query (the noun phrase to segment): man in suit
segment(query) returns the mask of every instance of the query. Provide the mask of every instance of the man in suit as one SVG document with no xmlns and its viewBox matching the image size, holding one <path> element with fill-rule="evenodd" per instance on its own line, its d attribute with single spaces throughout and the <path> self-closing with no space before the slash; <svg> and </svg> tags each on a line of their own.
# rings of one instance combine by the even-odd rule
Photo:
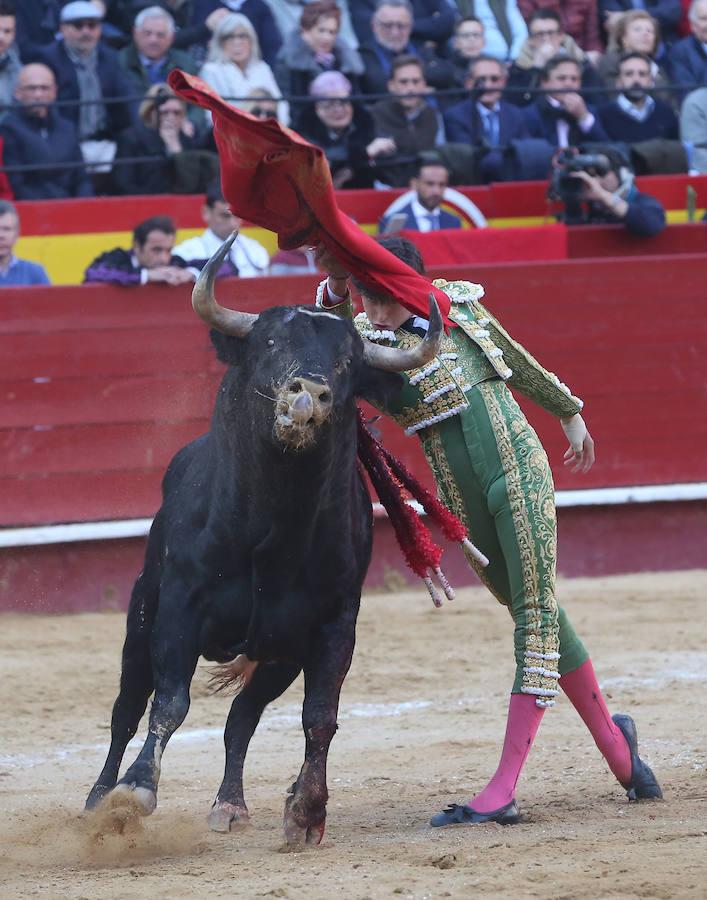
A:
<svg viewBox="0 0 707 900">
<path fill-rule="evenodd" d="M 691 34 L 674 45 L 669 52 L 667 62 L 672 82 L 685 88 L 680 95 L 681 100 L 690 90 L 707 84 L 707 0 L 693 0 L 689 10 L 689 19 Z"/>
<path fill-rule="evenodd" d="M 507 81 L 506 65 L 493 57 L 481 55 L 471 62 L 465 87 L 472 93 L 470 97 L 447 110 L 444 117 L 447 141 L 467 144 L 487 150 L 479 164 L 479 173 L 485 182 L 503 180 L 503 150 L 510 142 L 527 136 L 527 130 L 522 112 L 518 107 L 503 100 L 502 93 Z"/>
<path fill-rule="evenodd" d="M 541 76 L 541 87 L 547 92 L 523 110 L 529 136 L 545 140 L 553 146 L 561 148 L 589 142 L 607 142 L 608 137 L 597 117 L 579 93 L 582 75 L 581 64 L 564 56 L 555 56 L 546 63 Z"/>
<path fill-rule="evenodd" d="M 461 227 L 461 220 L 456 216 L 441 209 L 440 205 L 449 182 L 449 174 L 445 166 L 437 162 L 424 162 L 419 165 L 416 176 L 410 180 L 410 189 L 416 192 L 416 197 L 396 213 L 385 217 L 379 222 L 379 232 L 386 232 L 393 215 L 403 214 L 406 218 L 402 229 L 414 230 L 425 232 Z"/>
<path fill-rule="evenodd" d="M 633 52 L 623 55 L 619 63 L 619 73 L 616 84 L 620 91 L 616 99 L 598 109 L 598 116 L 606 132 L 611 140 L 628 144 L 659 138 L 670 140 L 679 140 L 679 128 L 676 114 L 669 105 L 651 96 L 650 92 L 654 85 L 650 58 L 644 54 Z"/>
<path fill-rule="evenodd" d="M 176 32 L 175 20 L 168 11 L 158 6 L 151 6 L 142 10 L 136 17 L 133 29 L 133 42 L 119 52 L 119 61 L 127 76 L 133 84 L 133 94 L 144 95 L 153 84 L 166 82 L 167 76 L 172 68 L 179 68 L 193 75 L 198 69 L 189 53 L 175 49 L 173 45 Z"/>
<path fill-rule="evenodd" d="M 59 100 L 81 101 L 80 105 L 63 107 L 63 114 L 72 120 L 78 131 L 84 157 L 88 161 L 104 161 L 107 148 L 98 145 L 105 141 L 113 144 L 118 133 L 132 124 L 132 114 L 129 102 L 103 103 L 110 98 L 126 98 L 135 92 L 120 66 L 116 53 L 101 43 L 101 15 L 97 7 L 87 0 L 73 0 L 60 11 L 62 40 L 47 48 L 41 53 L 41 60 L 53 70 L 57 81 Z"/>
</svg>

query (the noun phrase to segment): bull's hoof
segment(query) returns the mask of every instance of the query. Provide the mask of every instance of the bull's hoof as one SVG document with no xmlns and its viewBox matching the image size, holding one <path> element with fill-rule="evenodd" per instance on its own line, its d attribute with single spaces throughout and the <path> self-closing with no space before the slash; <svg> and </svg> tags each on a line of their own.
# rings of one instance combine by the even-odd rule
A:
<svg viewBox="0 0 707 900">
<path fill-rule="evenodd" d="M 157 804 L 156 792 L 150 788 L 137 786 L 135 783 L 119 782 L 113 790 L 107 795 L 106 802 L 110 802 L 112 807 L 130 806 L 141 816 L 147 816 L 153 813 Z"/>
<path fill-rule="evenodd" d="M 288 809 L 285 814 L 283 825 L 285 842 L 284 850 L 295 850 L 318 846 L 320 845 L 323 839 L 325 831 L 325 819 L 315 825 L 307 824 L 303 825 L 299 823 Z"/>
<path fill-rule="evenodd" d="M 207 820 L 210 830 L 220 833 L 227 833 L 234 829 L 239 829 L 250 825 L 250 817 L 247 808 L 226 802 L 216 801 L 213 806 Z"/>
<path fill-rule="evenodd" d="M 85 811 L 94 811 L 112 789 L 113 789 L 113 785 L 106 785 L 96 784 L 91 790 L 85 802 Z"/>
</svg>

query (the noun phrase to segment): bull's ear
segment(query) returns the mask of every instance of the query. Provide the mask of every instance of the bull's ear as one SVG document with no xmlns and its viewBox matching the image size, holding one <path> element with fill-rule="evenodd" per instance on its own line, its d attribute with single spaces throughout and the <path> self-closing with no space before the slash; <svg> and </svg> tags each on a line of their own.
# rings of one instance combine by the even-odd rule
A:
<svg viewBox="0 0 707 900">
<path fill-rule="evenodd" d="M 355 386 L 355 395 L 365 400 L 378 409 L 387 409 L 402 390 L 404 383 L 403 377 L 399 374 L 388 372 L 363 364 L 357 374 Z"/>
<path fill-rule="evenodd" d="M 227 335 L 213 329 L 210 332 L 210 338 L 212 343 L 216 350 L 218 359 L 222 362 L 228 365 L 236 365 L 242 359 L 245 349 L 245 342 L 248 338 L 239 338 Z"/>
</svg>

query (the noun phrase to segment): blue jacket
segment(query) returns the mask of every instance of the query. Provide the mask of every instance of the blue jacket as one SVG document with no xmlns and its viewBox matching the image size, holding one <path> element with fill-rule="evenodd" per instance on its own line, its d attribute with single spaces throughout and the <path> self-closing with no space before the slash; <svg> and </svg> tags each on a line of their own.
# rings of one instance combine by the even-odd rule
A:
<svg viewBox="0 0 707 900">
<path fill-rule="evenodd" d="M 529 136 L 545 140 L 553 146 L 557 147 L 557 117 L 552 106 L 543 97 L 523 109 L 523 113 Z M 587 132 L 582 132 L 575 122 L 571 122 L 568 137 L 569 145 L 574 146 L 589 142 L 605 142 L 609 139 L 598 117 L 592 108 L 588 107 L 589 111 L 595 114 L 595 121 L 591 129 Z"/>
<path fill-rule="evenodd" d="M 0 270 L 0 287 L 39 285 L 49 285 L 50 281 L 44 268 L 39 264 L 34 262 L 13 257 L 8 269 L 5 271 Z"/>
<path fill-rule="evenodd" d="M 440 229 L 456 229 L 461 228 L 461 221 L 457 216 L 440 209 L 439 215 Z M 418 230 L 418 224 L 413 212 L 411 202 L 394 214 L 403 214 L 407 217 L 403 228 L 410 230 Z M 390 220 L 391 216 L 386 216 L 381 219 L 379 223 L 379 232 L 383 231 Z"/>
<path fill-rule="evenodd" d="M 453 106 L 444 113 L 444 119 L 446 135 L 449 142 L 456 142 L 474 145 L 483 143 L 485 134 L 480 114 L 474 101 L 467 99 Z M 516 106 L 505 101 L 501 100 L 499 106 L 499 146 L 507 146 L 511 140 L 527 137 L 527 128 L 521 109 Z"/>
<path fill-rule="evenodd" d="M 39 51 L 54 43 L 59 24 L 59 16 L 60 8 L 66 4 L 57 0 L 23 0 L 15 4 L 16 12 L 16 20 L 17 42 L 24 64 L 33 61 Z"/>
<path fill-rule="evenodd" d="M 686 85 L 685 89 L 679 94 L 682 99 L 691 89 L 707 84 L 707 55 L 702 45 L 694 36 L 690 35 L 677 43 L 670 49 L 667 59 L 667 66 L 673 83 L 677 85 Z"/>
<path fill-rule="evenodd" d="M 75 128 L 71 122 L 59 115 L 55 109 L 50 108 L 47 118 L 42 119 L 30 114 L 22 107 L 18 107 L 5 117 L 0 126 L 0 132 L 4 140 L 4 162 L 6 166 L 33 164 L 46 164 L 47 168 L 39 170 L 7 173 L 16 199 L 28 200 L 93 196 L 93 189 L 83 167 L 65 169 L 53 168 L 54 164 L 83 162 Z"/>
<path fill-rule="evenodd" d="M 648 237 L 656 235 L 664 229 L 666 224 L 665 210 L 657 199 L 649 195 L 641 193 L 633 186 L 627 197 L 628 211 L 623 219 L 619 219 L 598 204 L 590 203 L 587 224 L 623 224 L 627 231 L 638 236 Z"/>
<path fill-rule="evenodd" d="M 61 101 L 72 100 L 78 101 L 80 97 L 79 86 L 75 67 L 67 53 L 63 42 L 58 42 L 52 46 L 43 49 L 39 59 L 53 70 L 57 81 L 58 94 L 57 99 Z M 125 98 L 135 95 L 135 88 L 121 67 L 116 53 L 105 45 L 98 44 L 98 72 L 103 98 Z M 131 102 L 126 102 L 106 104 L 107 124 L 106 132 L 91 137 L 116 139 L 119 132 L 133 124 Z M 73 122 L 78 129 L 79 119 L 79 105 L 62 107 L 62 115 Z"/>
</svg>

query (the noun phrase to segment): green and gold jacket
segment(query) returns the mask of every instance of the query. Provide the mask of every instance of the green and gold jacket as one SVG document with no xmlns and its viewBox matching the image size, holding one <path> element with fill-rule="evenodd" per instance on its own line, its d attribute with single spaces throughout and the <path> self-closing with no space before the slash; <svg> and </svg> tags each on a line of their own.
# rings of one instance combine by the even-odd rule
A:
<svg viewBox="0 0 707 900">
<path fill-rule="evenodd" d="M 451 301 L 450 319 L 459 327 L 444 335 L 439 355 L 425 367 L 405 373 L 405 386 L 394 407 L 386 410 L 410 435 L 462 412 L 470 406 L 465 394 L 477 384 L 497 377 L 556 417 L 568 418 L 579 412 L 583 404 L 556 375 L 543 368 L 525 348 L 514 340 L 491 313 L 479 302 L 484 293 L 482 286 L 466 281 L 447 281 L 440 278 L 433 283 L 448 295 Z M 360 336 L 379 343 L 408 349 L 418 344 L 423 338 L 402 328 L 394 332 L 375 331 L 363 312 L 353 319 Z M 346 301 L 333 309 L 341 314 L 351 316 L 351 303 Z M 322 282 L 317 293 L 317 304 L 321 305 L 326 282 Z"/>
</svg>

